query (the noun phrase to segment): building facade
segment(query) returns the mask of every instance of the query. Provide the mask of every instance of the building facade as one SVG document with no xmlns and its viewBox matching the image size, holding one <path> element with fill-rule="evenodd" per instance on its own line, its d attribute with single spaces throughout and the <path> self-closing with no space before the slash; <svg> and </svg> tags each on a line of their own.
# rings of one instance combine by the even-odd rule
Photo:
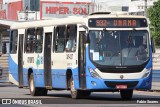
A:
<svg viewBox="0 0 160 107">
<path fill-rule="evenodd" d="M 86 15 L 89 13 L 93 12 L 93 2 L 90 1 L 92 0 L 0 0 L 0 19 L 15 20 L 21 20 L 19 21 L 28 20 L 36 20 L 52 18 L 59 18 L 75 15 L 77 16 Z"/>
<path fill-rule="evenodd" d="M 11 20 L 16 21 L 37 20 L 46 19 L 57 18 L 61 18 L 71 16 L 79 16 L 88 15 L 88 14 L 93 12 L 94 11 L 93 2 L 90 0 L 0 0 L 0 20 Z M 8 50 L 9 32 L 6 31 L 6 28 L 4 31 L 1 27 L 0 32 L 0 54 L 2 51 L 3 44 L 4 42 L 7 44 L 7 48 Z"/>
<path fill-rule="evenodd" d="M 133 14 L 142 15 L 147 15 L 145 12 L 147 8 L 151 7 L 152 5 L 153 7 L 154 2 L 159 1 L 157 0 L 131 0 L 131 2 L 129 4 L 129 13 Z"/>
</svg>

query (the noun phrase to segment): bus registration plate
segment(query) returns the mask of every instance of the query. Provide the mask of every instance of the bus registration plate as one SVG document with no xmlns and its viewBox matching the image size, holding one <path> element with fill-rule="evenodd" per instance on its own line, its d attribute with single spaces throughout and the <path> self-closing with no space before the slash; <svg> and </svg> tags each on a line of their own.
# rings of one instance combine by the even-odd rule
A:
<svg viewBox="0 0 160 107">
<path fill-rule="evenodd" d="M 116 88 L 119 89 L 127 89 L 127 85 L 116 85 Z"/>
</svg>

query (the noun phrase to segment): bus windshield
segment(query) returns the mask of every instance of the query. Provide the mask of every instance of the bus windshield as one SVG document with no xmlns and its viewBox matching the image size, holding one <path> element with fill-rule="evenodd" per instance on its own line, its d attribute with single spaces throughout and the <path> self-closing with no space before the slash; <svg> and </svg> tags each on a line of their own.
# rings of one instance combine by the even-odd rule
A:
<svg viewBox="0 0 160 107">
<path fill-rule="evenodd" d="M 110 31 L 102 30 L 92 30 L 89 32 L 90 44 L 89 46 L 90 60 L 99 65 L 110 66 L 125 66 L 140 65 L 148 61 L 149 57 L 149 48 L 148 35 L 148 31 L 146 30 L 114 30 Z"/>
</svg>

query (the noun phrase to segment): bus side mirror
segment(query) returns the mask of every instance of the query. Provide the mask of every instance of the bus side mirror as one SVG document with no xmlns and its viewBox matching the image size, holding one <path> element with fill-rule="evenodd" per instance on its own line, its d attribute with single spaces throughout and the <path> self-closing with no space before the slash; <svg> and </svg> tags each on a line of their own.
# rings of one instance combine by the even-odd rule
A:
<svg viewBox="0 0 160 107">
<path fill-rule="evenodd" d="M 152 53 L 155 53 L 155 46 L 153 36 L 151 39 L 151 45 Z"/>
</svg>

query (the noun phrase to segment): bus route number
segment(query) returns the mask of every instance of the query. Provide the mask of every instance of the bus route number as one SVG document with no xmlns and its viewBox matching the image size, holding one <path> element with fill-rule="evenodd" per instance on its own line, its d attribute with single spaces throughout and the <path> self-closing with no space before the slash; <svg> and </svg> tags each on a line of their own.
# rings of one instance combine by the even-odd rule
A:
<svg viewBox="0 0 160 107">
<path fill-rule="evenodd" d="M 28 63 L 34 63 L 34 57 L 28 57 L 27 60 Z"/>
<path fill-rule="evenodd" d="M 96 26 L 107 26 L 107 21 L 105 20 L 96 20 Z"/>
<path fill-rule="evenodd" d="M 66 59 L 73 59 L 73 54 L 66 54 Z"/>
</svg>

